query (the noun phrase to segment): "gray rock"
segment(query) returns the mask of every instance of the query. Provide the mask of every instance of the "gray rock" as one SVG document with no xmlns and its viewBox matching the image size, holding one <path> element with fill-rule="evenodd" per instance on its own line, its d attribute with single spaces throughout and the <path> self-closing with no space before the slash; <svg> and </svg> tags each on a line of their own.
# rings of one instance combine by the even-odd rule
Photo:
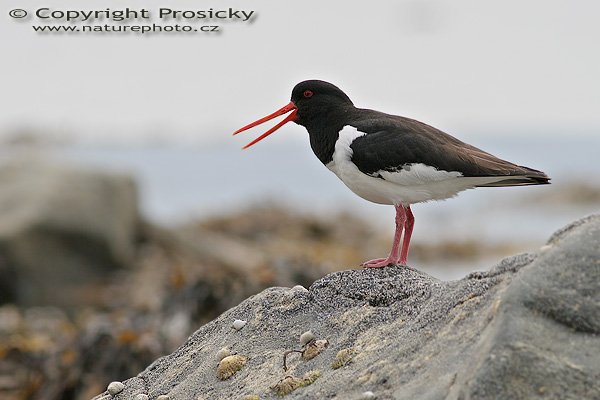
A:
<svg viewBox="0 0 600 400">
<path fill-rule="evenodd" d="M 94 291 L 87 287 L 86 283 L 102 281 L 108 271 L 127 266 L 133 259 L 134 243 L 139 225 L 136 188 L 131 178 L 122 175 L 96 172 L 39 161 L 28 160 L 5 164 L 0 169 L 0 271 L 0 302 L 9 301 L 24 305 L 54 304 L 68 306 L 78 301 L 84 304 L 88 301 L 93 302 Z"/>
<path fill-rule="evenodd" d="M 306 291 L 278 287 L 268 289 L 248 299 L 198 330 L 186 343 L 173 353 L 157 360 L 137 376 L 128 380 L 118 399 L 131 399 L 142 389 L 152 398 L 168 393 L 171 399 L 235 399 L 257 394 L 262 400 L 278 398 L 271 388 L 296 389 L 284 397 L 290 399 L 362 399 L 367 392 L 372 399 L 599 399 L 600 392 L 600 216 L 592 216 L 558 233 L 537 254 L 523 254 L 506 259 L 487 272 L 475 272 L 458 281 L 443 282 L 409 267 L 393 267 L 337 272 L 318 280 Z M 331 345 L 316 357 L 307 361 L 294 353 L 287 355 L 288 372 L 282 370 L 283 353 L 297 347 L 298 336 L 310 328 L 316 337 L 328 340 Z M 247 364 L 228 380 L 217 379 L 215 353 L 224 346 L 247 357 Z M 341 349 L 352 349 L 352 358 L 335 370 L 330 366 Z M 230 329 L 233 318 L 248 320 L 247 326 L 241 332 Z"/>
</svg>

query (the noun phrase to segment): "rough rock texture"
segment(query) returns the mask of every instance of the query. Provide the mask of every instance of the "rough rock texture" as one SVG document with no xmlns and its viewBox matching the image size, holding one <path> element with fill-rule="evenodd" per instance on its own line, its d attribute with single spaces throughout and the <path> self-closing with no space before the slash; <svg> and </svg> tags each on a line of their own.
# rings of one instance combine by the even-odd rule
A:
<svg viewBox="0 0 600 400">
<path fill-rule="evenodd" d="M 139 222 L 136 189 L 132 179 L 126 176 L 88 171 L 44 162 L 27 160 L 3 165 L 0 169 L 0 271 L 0 302 L 10 301 L 23 305 L 73 305 L 73 296 L 85 304 L 88 296 L 95 294 L 85 283 L 101 281 L 106 272 L 130 264 L 133 255 L 135 238 Z"/>
<path fill-rule="evenodd" d="M 301 287 L 268 289 L 248 299 L 202 327 L 178 351 L 157 360 L 137 376 L 126 381 L 124 390 L 113 399 L 134 399 L 137 394 L 148 394 L 151 400 L 166 394 L 171 399 L 208 399 L 277 398 L 272 387 L 296 388 L 284 398 L 295 399 L 587 399 L 600 398 L 600 216 L 592 216 L 561 230 L 536 254 L 524 254 L 506 259 L 487 272 L 473 273 L 459 281 L 442 282 L 412 268 L 396 267 L 374 270 L 356 270 L 333 273 L 317 281 L 307 290 Z M 299 336 L 310 329 L 317 339 L 328 339 L 329 346 L 307 362 L 297 353 L 288 354 L 286 373 L 282 367 L 284 351 L 300 349 Z M 246 358 L 246 364 L 226 381 L 217 378 L 217 352 L 224 347 Z M 348 348 L 351 355 L 340 368 L 331 368 L 338 352 Z M 231 327 L 235 318 L 249 321 L 239 332 Z M 95 399 L 110 399 L 110 395 L 104 393 Z"/>
<path fill-rule="evenodd" d="M 299 283 L 307 286 L 332 269 L 318 260 L 327 260 L 329 264 L 346 265 L 347 250 L 369 235 L 368 225 L 355 218 L 330 220 L 287 213 L 282 209 L 268 211 L 262 208 L 218 218 L 218 223 L 195 222 L 172 229 L 143 223 L 141 236 L 131 268 L 107 270 L 87 257 L 81 259 L 83 271 L 91 266 L 102 268 L 99 282 L 91 273 L 89 282 L 70 285 L 71 279 L 65 279 L 54 291 L 72 300 L 68 305 L 39 307 L 10 304 L 0 305 L 0 400 L 88 400 L 106 388 L 109 382 L 135 375 L 157 358 L 173 352 L 200 326 L 210 321 L 248 297 L 272 286 L 292 286 Z M 44 268 L 45 261 L 38 256 L 39 268 Z M 78 246 L 70 246 L 64 250 L 80 251 Z M 64 271 L 57 268 L 51 272 L 60 276 Z M 363 260 L 368 255 L 353 253 Z M 342 256 L 326 258 L 324 253 Z M 81 196 L 81 201 L 90 201 L 86 196 Z M 361 243 L 366 250 L 369 245 Z"/>
</svg>

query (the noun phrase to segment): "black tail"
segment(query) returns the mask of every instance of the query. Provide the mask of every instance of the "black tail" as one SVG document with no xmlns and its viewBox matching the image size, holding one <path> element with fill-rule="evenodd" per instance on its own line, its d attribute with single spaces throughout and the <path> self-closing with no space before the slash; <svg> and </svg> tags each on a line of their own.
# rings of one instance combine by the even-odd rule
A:
<svg viewBox="0 0 600 400">
<path fill-rule="evenodd" d="M 545 173 L 536 170 L 530 169 L 531 173 L 524 175 L 506 176 L 506 178 L 501 180 L 481 185 L 477 185 L 477 187 L 493 187 L 516 186 L 541 185 L 546 184 L 550 184 L 550 179 Z"/>
</svg>

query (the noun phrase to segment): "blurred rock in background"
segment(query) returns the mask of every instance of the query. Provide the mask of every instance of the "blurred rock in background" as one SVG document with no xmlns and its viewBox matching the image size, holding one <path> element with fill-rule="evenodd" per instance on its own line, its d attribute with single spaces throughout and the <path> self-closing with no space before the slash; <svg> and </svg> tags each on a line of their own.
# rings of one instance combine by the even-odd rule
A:
<svg viewBox="0 0 600 400">
<path fill-rule="evenodd" d="M 139 232 L 140 223 L 135 185 L 130 177 L 90 171 L 30 160 L 23 160 L 4 165 L 0 170 L 0 284 L 2 289 L 0 300 L 26 306 L 51 304 L 69 307 L 96 304 L 97 286 L 108 278 L 108 273 L 117 269 L 131 267 L 134 254 L 134 245 Z"/>
</svg>

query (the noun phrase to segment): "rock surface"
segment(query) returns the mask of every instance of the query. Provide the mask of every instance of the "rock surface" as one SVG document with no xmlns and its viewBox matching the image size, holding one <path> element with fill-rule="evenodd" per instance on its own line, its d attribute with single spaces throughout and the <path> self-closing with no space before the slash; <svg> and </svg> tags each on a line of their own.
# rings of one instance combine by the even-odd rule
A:
<svg viewBox="0 0 600 400">
<path fill-rule="evenodd" d="M 90 171 L 43 161 L 21 160 L 3 165 L 0 169 L 0 282 L 0 303 L 11 302 L 21 305 L 49 305 L 72 306 L 74 302 L 87 303 L 91 294 L 98 293 L 85 284 L 101 282 L 107 272 L 131 264 L 139 221 L 136 189 L 133 180 L 127 176 Z"/>
<path fill-rule="evenodd" d="M 147 394 L 151 400 L 167 394 L 170 399 L 273 399 L 293 388 L 285 397 L 291 399 L 535 399 L 600 399 L 600 216 L 590 216 L 556 233 L 538 253 L 518 255 L 504 260 L 487 272 L 473 273 L 459 281 L 443 282 L 409 267 L 391 267 L 375 270 L 355 270 L 333 273 L 315 282 L 309 289 L 274 287 L 251 297 L 199 329 L 175 352 L 157 360 L 137 376 L 124 382 L 125 388 L 114 399 L 133 399 L 140 394 Z M 245 359 L 244 365 L 225 381 L 217 377 L 217 352 L 225 347 Z M 306 360 L 297 353 L 305 351 L 299 344 L 299 336 L 309 329 L 318 340 L 327 340 L 329 345 L 313 358 Z M 242 330 L 237 331 L 231 327 L 235 319 L 248 321 Z M 283 354 L 296 349 L 287 356 L 287 371 L 283 371 Z M 104 400 L 112 397 L 105 392 L 95 398 Z"/>
</svg>

